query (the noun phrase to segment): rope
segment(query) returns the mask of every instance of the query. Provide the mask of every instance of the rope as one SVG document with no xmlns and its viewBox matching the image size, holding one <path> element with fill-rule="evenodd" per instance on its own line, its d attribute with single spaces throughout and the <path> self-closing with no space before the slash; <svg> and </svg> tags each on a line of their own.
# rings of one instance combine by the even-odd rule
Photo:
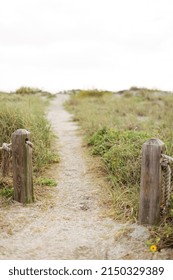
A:
<svg viewBox="0 0 173 280">
<path fill-rule="evenodd" d="M 163 169 L 164 173 L 163 188 L 163 201 L 164 205 L 163 209 L 163 213 L 166 213 L 169 206 L 170 201 L 171 189 L 171 172 L 170 163 L 172 163 L 173 162 L 173 158 L 169 156 L 162 154 L 161 157 L 162 157 L 161 161 L 161 165 Z"/>
<path fill-rule="evenodd" d="M 10 143 L 11 144 L 4 143 L 3 143 L 1 148 L 0 146 L 0 150 L 4 150 L 10 153 L 11 152 L 11 148 L 12 144 Z"/>
<path fill-rule="evenodd" d="M 25 142 L 29 147 L 34 148 L 34 147 L 33 143 L 28 140 L 25 141 Z"/>
<path fill-rule="evenodd" d="M 170 199 L 171 189 L 171 169 L 169 165 L 169 164 L 165 167 L 164 168 L 164 183 L 163 181 L 164 185 L 163 191 L 164 193 L 163 198 L 163 202 L 164 206 L 163 209 L 163 213 L 166 213 L 169 206 Z"/>
<path fill-rule="evenodd" d="M 164 154 L 161 154 L 162 159 L 164 160 L 168 160 L 169 163 L 172 163 L 173 162 L 173 158 Z"/>
<path fill-rule="evenodd" d="M 3 143 L 2 146 L 1 148 L 0 146 L 0 150 L 4 150 L 8 152 L 11 152 L 12 148 L 11 150 L 12 143 L 8 144 L 7 143 Z M 25 143 L 32 148 L 34 148 L 34 146 L 32 142 L 28 140 L 26 140 Z"/>
</svg>

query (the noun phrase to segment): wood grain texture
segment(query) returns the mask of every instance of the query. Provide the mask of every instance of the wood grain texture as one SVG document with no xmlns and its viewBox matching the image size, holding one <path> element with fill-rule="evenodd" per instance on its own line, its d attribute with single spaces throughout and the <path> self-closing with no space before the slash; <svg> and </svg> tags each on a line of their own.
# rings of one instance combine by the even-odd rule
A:
<svg viewBox="0 0 173 280">
<path fill-rule="evenodd" d="M 160 219 L 160 213 L 161 191 L 161 163 L 160 165 L 161 154 L 164 150 L 164 144 L 161 140 L 157 139 L 151 139 L 143 144 L 142 150 L 142 154 L 141 177 L 140 196 L 139 219 L 139 223 L 144 224 L 153 225 L 158 223 Z"/>
<path fill-rule="evenodd" d="M 30 147 L 26 144 L 26 140 L 30 140 L 30 132 L 24 129 L 17 129 L 12 135 L 12 155 L 13 173 L 14 195 L 14 200 L 15 200 L 22 203 L 29 203 L 33 201 L 33 188 L 32 167 L 32 148 Z"/>
</svg>

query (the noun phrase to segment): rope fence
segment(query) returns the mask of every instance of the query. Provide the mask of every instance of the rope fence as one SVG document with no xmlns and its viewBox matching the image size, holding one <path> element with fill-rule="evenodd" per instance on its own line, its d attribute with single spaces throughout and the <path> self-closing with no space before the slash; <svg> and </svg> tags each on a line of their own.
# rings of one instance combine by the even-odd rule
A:
<svg viewBox="0 0 173 280">
<path fill-rule="evenodd" d="M 169 208 L 172 188 L 171 187 L 171 164 L 173 164 L 173 157 L 164 154 L 165 149 L 165 145 L 160 139 L 150 139 L 143 144 L 142 151 L 141 178 L 139 213 L 139 223 L 152 225 L 158 223 L 160 219 L 160 214 L 166 214 Z M 2 177 L 8 176 L 9 163 L 12 158 L 13 179 L 14 193 L 14 200 L 24 203 L 32 202 L 34 198 L 33 197 L 32 163 L 32 151 L 34 147 L 33 143 L 30 140 L 30 133 L 24 129 L 17 129 L 12 135 L 12 142 L 8 144 L 4 142 L 0 148 L 2 155 L 1 169 Z"/>
</svg>

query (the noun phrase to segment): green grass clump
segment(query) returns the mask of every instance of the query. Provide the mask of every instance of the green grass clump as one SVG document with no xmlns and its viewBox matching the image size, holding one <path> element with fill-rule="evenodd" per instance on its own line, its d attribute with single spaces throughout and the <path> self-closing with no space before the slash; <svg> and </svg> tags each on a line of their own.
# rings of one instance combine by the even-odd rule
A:
<svg viewBox="0 0 173 280">
<path fill-rule="evenodd" d="M 41 90 L 37 88 L 27 87 L 23 86 L 19 88 L 14 92 L 17 94 L 33 94 L 41 92 Z"/>
<path fill-rule="evenodd" d="M 57 186 L 57 181 L 51 178 L 50 178 L 41 177 L 37 179 L 36 183 L 41 186 L 46 186 L 53 187 Z"/>
<path fill-rule="evenodd" d="M 13 187 L 7 187 L 0 189 L 0 195 L 6 198 L 12 198 L 14 193 L 14 191 Z"/>
<path fill-rule="evenodd" d="M 87 97 L 101 97 L 105 95 L 108 95 L 113 94 L 111 92 L 107 91 L 102 91 L 95 89 L 91 90 L 80 90 L 75 93 L 76 97 L 80 98 Z"/>
<path fill-rule="evenodd" d="M 141 147 L 144 142 L 149 138 L 149 135 L 146 133 L 138 131 L 119 131 L 111 129 L 107 129 L 103 128 L 94 134 L 90 139 L 89 144 L 93 145 L 92 152 L 97 155 L 101 155 L 105 163 L 107 168 L 111 174 L 115 176 L 114 183 L 116 182 L 116 185 L 126 186 L 130 187 L 132 185 L 139 184 L 140 180 L 140 173 Z"/>
<path fill-rule="evenodd" d="M 114 213 L 120 217 L 129 217 L 129 215 L 135 217 L 137 213 L 139 201 L 138 197 L 140 181 L 141 155 L 141 147 L 144 142 L 149 138 L 149 134 L 139 131 L 120 131 L 113 129 L 103 128 L 94 133 L 90 139 L 88 143 L 92 146 L 92 153 L 95 155 L 100 155 L 104 161 L 106 169 L 109 175 L 108 176 L 111 181 L 112 185 L 113 203 Z M 134 202 L 129 204 L 129 199 Z M 118 209 L 117 208 L 117 203 L 119 204 Z"/>
</svg>

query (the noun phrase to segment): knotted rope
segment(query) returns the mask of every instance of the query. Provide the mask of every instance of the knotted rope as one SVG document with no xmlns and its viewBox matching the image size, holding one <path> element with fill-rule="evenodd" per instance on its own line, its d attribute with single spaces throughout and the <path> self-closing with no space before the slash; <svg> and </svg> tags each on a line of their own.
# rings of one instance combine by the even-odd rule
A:
<svg viewBox="0 0 173 280">
<path fill-rule="evenodd" d="M 13 145 L 11 144 L 3 143 L 1 148 L 0 146 L 0 150 L 2 151 L 2 157 L 1 170 L 2 178 L 7 176 L 9 172 L 9 168 L 10 160 L 12 152 L 11 146 Z"/>
<path fill-rule="evenodd" d="M 11 150 L 12 143 L 8 144 L 7 143 L 3 143 L 2 146 L 1 148 L 0 146 L 0 150 L 5 150 L 3 151 L 11 152 L 12 148 Z M 29 147 L 34 148 L 34 146 L 32 142 L 28 140 L 25 141 L 25 142 Z"/>
<path fill-rule="evenodd" d="M 163 182 L 163 200 L 164 206 L 163 211 L 164 213 L 167 212 L 168 207 L 169 207 L 171 191 L 171 169 L 170 164 L 173 163 L 173 158 L 164 154 L 162 154 L 161 157 L 161 165 L 164 172 L 163 179 L 164 179 Z"/>
<path fill-rule="evenodd" d="M 0 150 L 2 150 L 6 151 L 10 153 L 11 152 L 11 148 L 12 144 L 10 143 L 11 144 L 4 143 L 3 143 L 1 148 L 0 146 Z"/>
</svg>

